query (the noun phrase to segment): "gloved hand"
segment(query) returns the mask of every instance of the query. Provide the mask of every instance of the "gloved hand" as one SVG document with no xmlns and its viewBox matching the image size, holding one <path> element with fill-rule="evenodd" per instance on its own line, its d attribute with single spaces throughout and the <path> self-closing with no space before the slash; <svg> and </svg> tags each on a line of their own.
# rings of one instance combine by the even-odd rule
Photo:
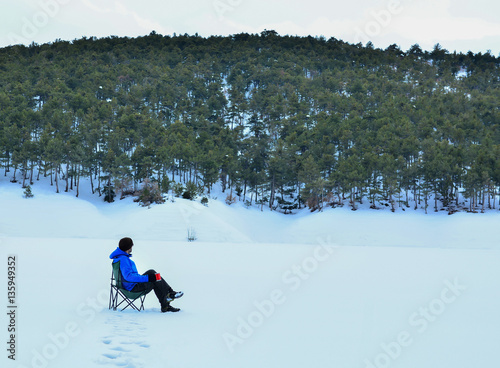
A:
<svg viewBox="0 0 500 368">
<path fill-rule="evenodd" d="M 148 282 L 152 282 L 153 283 L 157 281 L 156 278 L 156 274 L 150 274 L 146 275 L 148 276 Z"/>
</svg>

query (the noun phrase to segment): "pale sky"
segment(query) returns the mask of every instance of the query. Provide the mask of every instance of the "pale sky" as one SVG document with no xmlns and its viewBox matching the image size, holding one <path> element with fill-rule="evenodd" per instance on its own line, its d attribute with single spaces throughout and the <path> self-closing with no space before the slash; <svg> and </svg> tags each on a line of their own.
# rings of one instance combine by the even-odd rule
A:
<svg viewBox="0 0 500 368">
<path fill-rule="evenodd" d="M 425 50 L 432 50 L 436 42 L 449 51 L 483 53 L 490 50 L 493 55 L 500 56 L 500 0 L 307 0 L 303 1 L 291 0 L 128 0 L 2 0 L 0 19 L 0 47 L 16 44 L 45 43 L 60 39 L 69 41 L 85 37 L 129 36 L 134 37 L 148 34 L 153 30 L 162 35 L 185 34 L 206 36 L 215 35 L 228 35 L 240 33 L 260 33 L 265 29 L 277 31 L 281 35 L 317 36 L 332 37 L 351 43 L 372 41 L 376 48 L 385 48 L 395 42 L 404 52 L 417 43 Z"/>
</svg>

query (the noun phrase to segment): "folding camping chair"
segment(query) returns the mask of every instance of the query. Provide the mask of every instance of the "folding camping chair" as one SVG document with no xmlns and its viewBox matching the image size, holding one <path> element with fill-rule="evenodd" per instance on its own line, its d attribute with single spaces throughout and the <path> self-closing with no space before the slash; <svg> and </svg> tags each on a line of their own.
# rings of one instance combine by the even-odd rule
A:
<svg viewBox="0 0 500 368">
<path fill-rule="evenodd" d="M 119 261 L 112 264 L 111 286 L 110 295 L 109 309 L 116 310 L 121 304 L 126 303 L 122 310 L 126 309 L 129 306 L 138 311 L 144 310 L 144 301 L 149 291 L 134 292 L 127 290 L 123 287 L 122 282 L 123 278 L 120 269 L 120 263 Z M 138 306 L 134 305 L 136 301 L 141 304 Z"/>
</svg>

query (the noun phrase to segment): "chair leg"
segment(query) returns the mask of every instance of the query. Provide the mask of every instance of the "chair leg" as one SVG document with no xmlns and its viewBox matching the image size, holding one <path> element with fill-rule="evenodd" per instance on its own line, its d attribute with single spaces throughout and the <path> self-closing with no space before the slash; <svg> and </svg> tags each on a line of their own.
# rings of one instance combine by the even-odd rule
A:
<svg viewBox="0 0 500 368">
<path fill-rule="evenodd" d="M 129 306 L 138 311 L 140 311 L 137 307 L 136 305 L 135 307 L 134 301 L 137 299 L 132 300 L 128 298 L 125 297 L 122 302 L 122 303 L 125 302 L 126 304 L 124 308 L 120 310 L 122 311 L 128 307 L 130 307 Z"/>
<path fill-rule="evenodd" d="M 113 287 L 111 287 L 110 292 L 109 305 L 108 309 L 112 309 L 112 308 L 114 305 L 113 291 Z"/>
<path fill-rule="evenodd" d="M 109 309 L 117 310 L 123 303 L 124 307 L 120 310 L 122 311 L 129 307 L 133 308 L 134 310 L 139 311 L 144 310 L 144 302 L 147 294 L 143 294 L 134 299 L 130 299 L 123 294 L 120 289 L 116 288 L 116 286 L 112 285 L 110 293 Z M 139 306 L 135 305 L 136 300 L 139 304 L 140 302 Z M 119 297 L 122 299 L 119 301 Z"/>
<path fill-rule="evenodd" d="M 147 294 L 142 295 L 140 298 L 140 302 L 141 302 L 139 310 L 144 310 L 144 303 L 146 295 Z"/>
<path fill-rule="evenodd" d="M 117 306 L 118 298 L 118 290 L 113 284 L 110 291 L 110 298 L 109 309 L 111 309 L 116 310 Z"/>
<path fill-rule="evenodd" d="M 144 310 L 143 302 L 144 302 L 146 294 L 141 295 L 135 299 L 131 299 L 127 297 L 122 293 L 119 291 L 120 294 L 123 300 L 117 305 L 117 307 L 121 305 L 122 303 L 126 303 L 125 308 L 121 309 L 122 311 L 128 307 L 132 307 L 134 310 L 139 311 Z M 140 307 L 135 306 L 135 300 L 139 300 L 141 303 Z"/>
</svg>

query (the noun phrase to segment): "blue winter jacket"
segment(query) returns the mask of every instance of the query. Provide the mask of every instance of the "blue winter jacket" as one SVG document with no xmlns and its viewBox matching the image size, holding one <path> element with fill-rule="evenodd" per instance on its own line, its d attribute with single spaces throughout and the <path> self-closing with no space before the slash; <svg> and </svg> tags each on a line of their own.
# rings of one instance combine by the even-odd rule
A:
<svg viewBox="0 0 500 368">
<path fill-rule="evenodd" d="M 111 253 L 110 257 L 113 261 L 113 263 L 120 262 L 120 269 L 123 278 L 122 283 L 123 287 L 128 290 L 132 290 L 136 283 L 148 282 L 148 275 L 140 275 L 137 270 L 135 263 L 131 259 L 131 255 L 122 250 L 118 247 L 116 250 Z"/>
</svg>

